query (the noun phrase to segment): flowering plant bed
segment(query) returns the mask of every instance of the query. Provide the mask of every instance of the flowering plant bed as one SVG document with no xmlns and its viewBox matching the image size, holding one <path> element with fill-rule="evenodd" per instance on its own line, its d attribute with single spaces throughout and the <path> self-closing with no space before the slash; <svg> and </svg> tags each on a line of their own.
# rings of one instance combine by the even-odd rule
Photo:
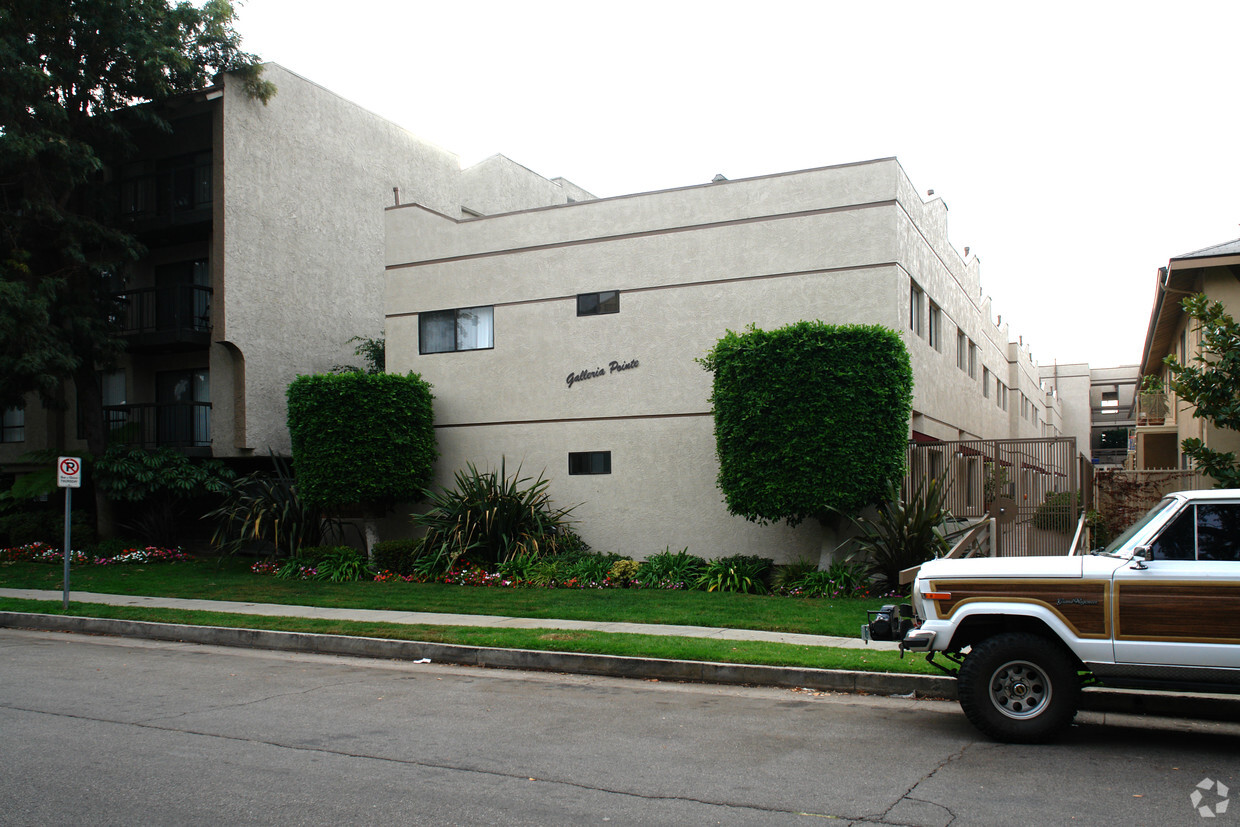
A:
<svg viewBox="0 0 1240 827">
<path fill-rule="evenodd" d="M 130 548 L 112 556 L 99 556 L 93 557 L 80 550 L 70 550 L 70 562 L 74 565 L 117 565 L 188 561 L 191 557 L 180 550 L 151 546 L 144 548 Z M 22 546 L 0 549 L 0 562 L 33 562 L 53 564 L 64 563 L 64 550 L 41 542 L 34 542 Z"/>
</svg>

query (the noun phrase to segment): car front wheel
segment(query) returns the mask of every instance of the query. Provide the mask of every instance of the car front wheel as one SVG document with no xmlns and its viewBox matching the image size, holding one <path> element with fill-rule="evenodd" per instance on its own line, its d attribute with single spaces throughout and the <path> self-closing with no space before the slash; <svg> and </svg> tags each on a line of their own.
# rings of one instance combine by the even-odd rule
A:
<svg viewBox="0 0 1240 827">
<path fill-rule="evenodd" d="M 999 741 L 1019 743 L 1039 743 L 1051 740 L 1070 724 L 1076 713 L 1079 700 L 1080 684 L 1074 661 L 1057 643 L 1041 636 L 1023 633 L 1005 633 L 984 640 L 974 646 L 965 660 L 958 675 L 958 694 L 961 707 L 969 721 L 985 734 Z"/>
</svg>

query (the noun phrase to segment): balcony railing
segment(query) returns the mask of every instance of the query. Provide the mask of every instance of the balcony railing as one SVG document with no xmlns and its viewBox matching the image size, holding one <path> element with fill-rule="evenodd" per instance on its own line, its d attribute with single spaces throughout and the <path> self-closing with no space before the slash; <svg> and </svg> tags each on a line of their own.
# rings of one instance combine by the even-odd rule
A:
<svg viewBox="0 0 1240 827">
<path fill-rule="evenodd" d="M 210 340 L 212 291 L 210 287 L 195 285 L 178 285 L 173 287 L 132 289 L 117 297 L 122 306 L 121 320 L 124 333 L 129 336 L 131 349 L 158 348 L 191 348 L 208 346 Z"/>
<path fill-rule="evenodd" d="M 1137 426 L 1154 426 L 1175 424 L 1175 400 L 1173 395 L 1163 391 L 1148 391 L 1137 394 Z"/>
<path fill-rule="evenodd" d="M 169 403 L 145 403 L 109 406 L 104 407 L 105 422 L 114 437 L 125 443 L 145 448 L 165 447 L 188 448 L 205 448 L 211 445 L 211 402 L 173 402 Z"/>
</svg>

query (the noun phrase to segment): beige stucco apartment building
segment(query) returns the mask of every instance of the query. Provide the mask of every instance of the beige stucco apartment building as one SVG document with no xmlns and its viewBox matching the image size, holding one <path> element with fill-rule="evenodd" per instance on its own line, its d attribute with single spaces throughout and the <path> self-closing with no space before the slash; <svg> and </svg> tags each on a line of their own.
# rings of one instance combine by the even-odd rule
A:
<svg viewBox="0 0 1240 827">
<path fill-rule="evenodd" d="M 130 164 L 109 171 L 111 195 L 126 226 L 149 250 L 117 283 L 128 350 L 116 368 L 101 374 L 106 420 L 115 437 L 145 447 L 172 447 L 191 454 L 235 461 L 290 453 L 284 392 L 298 374 L 327 372 L 340 363 L 359 363 L 348 342 L 353 336 L 380 337 L 383 329 L 384 207 L 406 199 L 446 214 L 462 216 L 585 200 L 593 196 L 563 179 L 547 180 L 499 155 L 463 171 L 457 156 L 275 64 L 266 64 L 263 74 L 278 90 L 268 105 L 250 98 L 236 79 L 225 75 L 212 88 L 168 102 L 162 111 L 173 131 L 139 135 L 140 152 Z M 0 435 L 0 464 L 8 471 L 23 471 L 22 456 L 41 449 L 78 455 L 86 450 L 71 383 L 63 411 L 46 411 L 32 394 L 23 409 L 6 410 Z"/>
<path fill-rule="evenodd" d="M 1199 333 L 1193 320 L 1184 313 L 1180 301 L 1189 294 L 1204 293 L 1213 301 L 1221 302 L 1233 319 L 1240 311 L 1240 245 L 1239 239 L 1171 258 L 1166 267 L 1158 270 L 1153 304 L 1140 367 L 1143 376 L 1159 377 L 1165 387 L 1169 375 L 1163 359 L 1172 355 L 1182 364 L 1189 364 L 1200 351 Z M 1189 460 L 1182 454 L 1181 443 L 1188 438 L 1199 438 L 1209 448 L 1218 451 L 1240 451 L 1240 433 L 1221 429 L 1193 416 L 1193 405 L 1166 391 L 1138 394 L 1135 435 L 1135 467 L 1139 469 L 1167 469 L 1186 468 Z"/>
<path fill-rule="evenodd" d="M 728 329 L 773 328 L 805 319 L 883 325 L 902 332 L 911 354 L 916 389 L 909 437 L 924 440 L 1059 436 L 1064 430 L 1059 396 L 1044 391 L 1029 351 L 996 321 L 981 286 L 978 259 L 959 253 L 947 240 L 947 208 L 940 199 L 922 199 L 894 157 L 873 161 L 464 219 L 430 204 L 404 204 L 386 209 L 386 327 L 389 371 L 416 371 L 434 385 L 440 483 L 470 462 L 482 468 L 521 467 L 524 475 L 550 477 L 556 502 L 574 504 L 581 534 L 593 547 L 642 557 L 669 547 L 707 556 L 757 553 L 784 562 L 831 552 L 835 537 L 816 524 L 762 527 L 728 515 L 717 487 L 709 374 L 696 363 Z"/>
</svg>

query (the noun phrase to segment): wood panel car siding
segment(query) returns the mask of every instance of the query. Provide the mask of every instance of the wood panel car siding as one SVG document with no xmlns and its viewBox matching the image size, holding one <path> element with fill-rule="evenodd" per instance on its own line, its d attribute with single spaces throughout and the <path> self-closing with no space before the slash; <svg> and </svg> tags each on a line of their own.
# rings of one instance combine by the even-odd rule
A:
<svg viewBox="0 0 1240 827">
<path fill-rule="evenodd" d="M 1142 582 L 1124 581 L 1117 584 L 1117 614 L 1116 639 L 1137 640 L 1240 644 L 1240 583 L 1172 580 L 1151 580 Z"/>
<path fill-rule="evenodd" d="M 1110 635 L 1109 621 L 1110 617 L 1109 581 L 1066 581 L 1062 579 L 1007 579 L 995 580 L 933 581 L 931 591 L 937 593 L 950 593 L 950 599 L 934 601 L 938 617 L 948 620 L 961 606 L 980 601 L 996 600 L 1040 605 L 1054 613 L 1079 636 L 1085 638 L 1104 638 Z"/>
</svg>

